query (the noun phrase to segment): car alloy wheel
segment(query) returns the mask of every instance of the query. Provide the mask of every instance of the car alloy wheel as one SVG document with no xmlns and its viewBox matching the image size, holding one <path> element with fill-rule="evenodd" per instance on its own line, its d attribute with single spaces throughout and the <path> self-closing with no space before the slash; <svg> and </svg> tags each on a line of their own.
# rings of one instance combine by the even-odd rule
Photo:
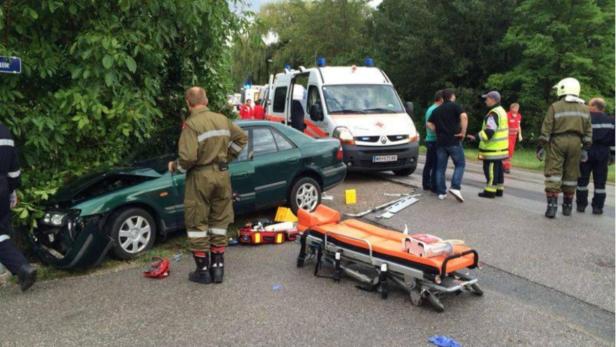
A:
<svg viewBox="0 0 616 347">
<path fill-rule="evenodd" d="M 144 250 L 147 246 L 152 236 L 152 228 L 148 220 L 140 216 L 130 216 L 123 221 L 118 233 L 119 244 L 124 251 L 130 254 L 135 254 Z"/>
<path fill-rule="evenodd" d="M 319 193 L 317 187 L 310 183 L 303 183 L 299 188 L 296 195 L 296 203 L 299 208 L 311 211 L 315 209 L 318 203 L 318 197 Z"/>
</svg>

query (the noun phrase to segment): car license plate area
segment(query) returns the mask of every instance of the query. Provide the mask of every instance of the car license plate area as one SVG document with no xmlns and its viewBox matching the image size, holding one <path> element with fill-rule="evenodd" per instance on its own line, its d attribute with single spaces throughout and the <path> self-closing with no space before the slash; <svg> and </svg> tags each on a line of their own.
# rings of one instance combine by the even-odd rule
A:
<svg viewBox="0 0 616 347">
<path fill-rule="evenodd" d="M 396 155 L 377 155 L 372 157 L 372 162 L 375 163 L 395 162 L 398 160 L 398 156 Z"/>
</svg>

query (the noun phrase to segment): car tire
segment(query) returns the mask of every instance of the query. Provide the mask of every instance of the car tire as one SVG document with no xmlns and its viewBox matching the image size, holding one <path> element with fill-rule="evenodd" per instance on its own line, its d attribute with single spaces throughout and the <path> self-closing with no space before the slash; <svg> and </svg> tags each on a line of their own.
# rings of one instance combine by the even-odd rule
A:
<svg viewBox="0 0 616 347">
<path fill-rule="evenodd" d="M 322 190 L 318 182 L 313 178 L 305 176 L 295 181 L 290 192 L 289 201 L 291 209 L 296 215 L 300 208 L 306 209 L 313 212 L 321 201 L 321 194 Z"/>
<path fill-rule="evenodd" d="M 393 170 L 393 171 L 396 176 L 408 176 L 412 174 L 415 170 L 415 167 L 412 167 L 408 168 L 396 170 Z"/>
<path fill-rule="evenodd" d="M 126 208 L 115 213 L 110 217 L 109 224 L 109 234 L 113 240 L 112 247 L 112 253 L 116 258 L 124 260 L 132 259 L 150 249 L 154 244 L 157 232 L 156 224 L 154 219 L 149 212 L 140 208 Z"/>
</svg>

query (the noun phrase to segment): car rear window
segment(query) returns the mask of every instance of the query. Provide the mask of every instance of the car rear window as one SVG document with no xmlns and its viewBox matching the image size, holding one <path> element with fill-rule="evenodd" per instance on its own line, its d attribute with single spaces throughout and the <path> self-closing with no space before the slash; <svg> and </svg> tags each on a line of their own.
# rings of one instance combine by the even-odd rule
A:
<svg viewBox="0 0 616 347">
<path fill-rule="evenodd" d="M 279 151 L 282 151 L 294 148 L 295 146 L 288 140 L 276 130 L 274 130 L 273 133 Z"/>
<path fill-rule="evenodd" d="M 255 156 L 261 155 L 269 153 L 277 152 L 277 146 L 271 131 L 269 128 L 261 127 L 257 127 L 252 130 L 253 142 L 253 150 Z"/>
</svg>

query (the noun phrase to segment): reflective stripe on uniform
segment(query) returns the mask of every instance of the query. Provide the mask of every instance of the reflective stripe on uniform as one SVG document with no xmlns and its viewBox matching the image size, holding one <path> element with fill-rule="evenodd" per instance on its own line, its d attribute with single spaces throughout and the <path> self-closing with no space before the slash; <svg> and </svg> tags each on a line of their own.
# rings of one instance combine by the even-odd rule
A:
<svg viewBox="0 0 616 347">
<path fill-rule="evenodd" d="M 8 146 L 13 147 L 14 145 L 14 141 L 11 139 L 0 139 L 0 146 Z"/>
<path fill-rule="evenodd" d="M 238 145 L 234 142 L 230 142 L 229 145 L 229 146 L 232 150 L 236 152 L 240 152 L 242 148 L 242 147 Z"/>
<path fill-rule="evenodd" d="M 230 131 L 226 129 L 221 129 L 219 130 L 213 130 L 202 133 L 198 136 L 198 142 L 202 142 L 208 139 L 213 137 L 217 137 L 221 136 L 230 137 Z"/>
<path fill-rule="evenodd" d="M 562 185 L 567 186 L 577 186 L 577 181 L 562 181 Z"/>
<path fill-rule="evenodd" d="M 210 228 L 211 233 L 214 235 L 220 235 L 225 236 L 227 232 L 227 230 L 222 228 Z"/>
<path fill-rule="evenodd" d="M 545 179 L 546 181 L 555 182 L 560 182 L 562 178 L 561 176 L 546 176 Z M 577 185 L 577 182 L 576 183 Z"/>
<path fill-rule="evenodd" d="M 200 238 L 207 237 L 207 231 L 187 231 L 188 237 L 191 238 Z"/>
<path fill-rule="evenodd" d="M 10 236 L 8 235 L 0 235 L 0 242 L 2 242 L 10 239 Z"/>
<path fill-rule="evenodd" d="M 556 112 L 554 115 L 555 118 L 568 117 L 579 117 L 588 118 L 590 114 L 578 111 L 562 111 L 560 112 Z"/>
<path fill-rule="evenodd" d="M 588 187 L 577 186 L 576 190 L 577 189 L 579 191 L 588 191 Z"/>
<path fill-rule="evenodd" d="M 596 194 L 606 194 L 606 190 L 604 189 L 595 189 L 594 192 Z"/>
<path fill-rule="evenodd" d="M 11 178 L 18 178 L 20 175 L 20 170 L 15 170 L 17 171 L 8 172 L 7 175 Z"/>
<path fill-rule="evenodd" d="M 600 124 L 592 124 L 592 128 L 595 129 L 601 128 L 614 129 L 615 127 L 615 125 L 613 124 L 607 123 L 604 123 Z"/>
</svg>

